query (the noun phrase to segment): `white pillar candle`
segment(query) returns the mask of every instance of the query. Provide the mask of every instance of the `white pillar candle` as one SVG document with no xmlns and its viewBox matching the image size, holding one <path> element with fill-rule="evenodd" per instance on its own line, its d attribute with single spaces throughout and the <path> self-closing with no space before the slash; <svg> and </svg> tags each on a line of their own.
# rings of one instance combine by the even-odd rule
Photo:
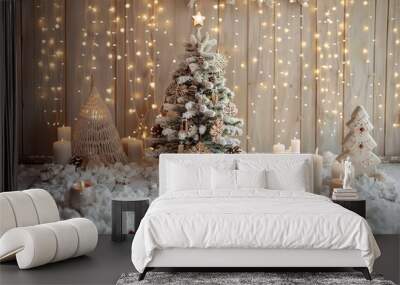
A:
<svg viewBox="0 0 400 285">
<path fill-rule="evenodd" d="M 128 154 L 128 143 L 134 141 L 134 138 L 130 136 L 126 137 L 125 137 L 121 139 L 121 143 L 124 151 L 127 156 Z"/>
<path fill-rule="evenodd" d="M 285 151 L 285 145 L 278 143 L 274 145 L 273 146 L 273 153 L 277 154 L 278 153 L 284 153 Z"/>
<path fill-rule="evenodd" d="M 323 157 L 318 154 L 318 148 L 317 148 L 315 153 L 313 156 L 314 182 L 314 193 L 319 194 L 322 188 L 322 179 L 323 161 Z"/>
<path fill-rule="evenodd" d="M 83 207 L 87 207 L 92 205 L 96 202 L 96 198 L 95 189 L 93 188 L 93 184 L 90 180 L 86 180 L 84 181 L 80 181 L 73 184 L 69 192 L 69 200 L 68 198 L 69 203 L 68 206 L 78 211 L 80 211 Z"/>
<path fill-rule="evenodd" d="M 57 135 L 58 141 L 64 140 L 65 141 L 71 141 L 71 127 L 63 126 L 58 128 L 57 129 Z"/>
<path fill-rule="evenodd" d="M 291 141 L 291 152 L 294 153 L 300 153 L 300 140 L 296 138 L 293 138 Z"/>
<path fill-rule="evenodd" d="M 139 163 L 142 161 L 144 152 L 143 149 L 143 140 L 139 139 L 132 139 L 134 140 L 129 140 L 127 144 L 127 150 L 128 160 L 131 162 L 135 162 Z"/>
<path fill-rule="evenodd" d="M 60 140 L 53 143 L 53 149 L 55 161 L 58 164 L 66 164 L 68 163 L 70 159 L 72 154 L 71 149 L 71 142 L 69 141 Z"/>
</svg>

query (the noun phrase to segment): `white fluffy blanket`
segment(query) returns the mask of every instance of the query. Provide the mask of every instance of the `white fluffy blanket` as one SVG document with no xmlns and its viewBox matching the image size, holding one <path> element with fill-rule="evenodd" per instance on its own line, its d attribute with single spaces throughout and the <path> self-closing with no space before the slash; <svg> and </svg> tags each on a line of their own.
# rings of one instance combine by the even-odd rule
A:
<svg viewBox="0 0 400 285">
<path fill-rule="evenodd" d="M 381 254 L 367 222 L 358 215 L 335 204 L 325 197 L 309 193 L 286 191 L 247 189 L 247 191 L 224 192 L 219 194 L 192 192 L 168 193 L 158 198 L 152 203 L 135 236 L 132 246 L 132 261 L 137 270 L 141 273 L 151 260 L 155 249 L 172 248 L 275 248 L 356 249 L 360 250 L 367 267 L 372 271 L 374 260 Z"/>
</svg>

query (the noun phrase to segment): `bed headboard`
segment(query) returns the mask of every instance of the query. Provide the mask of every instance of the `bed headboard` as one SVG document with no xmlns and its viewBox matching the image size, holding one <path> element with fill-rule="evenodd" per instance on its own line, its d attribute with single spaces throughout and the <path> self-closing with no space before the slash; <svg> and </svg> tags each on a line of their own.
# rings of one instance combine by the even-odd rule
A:
<svg viewBox="0 0 400 285">
<path fill-rule="evenodd" d="M 309 166 L 309 178 L 311 189 L 306 189 L 310 192 L 314 192 L 313 167 L 313 154 L 280 154 L 258 153 L 252 154 L 161 154 L 159 160 L 159 195 L 166 193 L 167 187 L 168 163 L 172 162 L 180 164 L 209 165 L 220 165 L 225 163 L 229 165 L 241 158 L 249 159 L 250 158 L 259 159 L 274 160 L 274 161 L 282 159 L 302 160 L 306 161 Z"/>
</svg>

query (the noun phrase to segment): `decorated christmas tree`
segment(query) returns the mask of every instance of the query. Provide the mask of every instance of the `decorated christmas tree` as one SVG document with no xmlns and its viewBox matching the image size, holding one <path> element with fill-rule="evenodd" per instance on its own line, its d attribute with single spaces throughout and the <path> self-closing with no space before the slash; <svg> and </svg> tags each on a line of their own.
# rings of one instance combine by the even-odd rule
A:
<svg viewBox="0 0 400 285">
<path fill-rule="evenodd" d="M 173 75 L 173 80 L 167 89 L 161 110 L 161 114 L 156 118 L 155 124 L 152 129 L 152 145 L 155 155 L 165 152 L 173 153 L 182 152 L 236 153 L 241 151 L 240 146 L 240 140 L 234 137 L 242 135 L 243 120 L 236 117 L 238 110 L 233 102 L 234 94 L 230 89 L 225 86 L 224 70 L 226 66 L 226 58 L 222 55 L 211 50 L 216 44 L 216 40 L 210 39 L 207 32 L 203 38 L 200 32 L 200 28 L 196 28 L 195 33 L 191 35 L 190 41 L 186 45 L 186 52 L 183 60 Z"/>
<path fill-rule="evenodd" d="M 344 160 L 349 156 L 354 166 L 356 176 L 357 175 L 365 174 L 370 175 L 375 174 L 375 166 L 380 163 L 380 159 L 372 151 L 377 145 L 370 133 L 373 129 L 373 126 L 370 121 L 367 113 L 363 106 L 358 106 L 353 112 L 350 119 L 346 124 L 350 131 L 343 141 L 343 152 L 338 156 L 337 160 L 340 161 Z"/>
</svg>

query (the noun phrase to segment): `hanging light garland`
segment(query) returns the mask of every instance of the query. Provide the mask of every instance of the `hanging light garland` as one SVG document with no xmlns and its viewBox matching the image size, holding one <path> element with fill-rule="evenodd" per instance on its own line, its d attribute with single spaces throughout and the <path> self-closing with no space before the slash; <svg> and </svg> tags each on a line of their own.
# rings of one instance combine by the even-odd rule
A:
<svg viewBox="0 0 400 285">
<path fill-rule="evenodd" d="M 155 73 L 159 66 L 155 61 L 155 56 L 160 53 L 156 48 L 156 40 L 154 36 L 159 30 L 157 16 L 163 9 L 158 0 L 146 0 L 141 3 L 137 3 L 130 1 L 125 4 L 126 13 L 124 21 L 125 25 L 124 31 L 125 33 L 125 48 L 126 52 L 125 57 L 127 62 L 126 66 L 127 80 L 127 93 L 129 97 L 128 108 L 128 116 L 133 118 L 128 122 L 136 127 L 127 135 L 144 138 L 148 137 L 148 130 L 152 123 L 158 107 L 155 101 Z M 141 5 L 141 9 L 143 9 L 143 13 L 138 13 L 135 20 L 131 15 L 135 15 L 135 5 Z M 144 38 L 137 37 L 136 33 L 139 33 L 139 29 L 143 29 Z M 133 23 L 138 23 L 136 27 Z M 141 73 L 139 69 L 143 69 Z"/>
<path fill-rule="evenodd" d="M 400 128 L 400 54 L 398 50 L 395 54 L 393 51 L 388 54 L 388 60 L 387 62 L 392 64 L 393 68 L 393 73 L 388 76 L 392 76 L 392 79 L 394 91 L 394 101 L 395 107 L 394 114 L 395 114 L 392 125 L 396 129 Z M 392 42 L 388 43 L 400 49 L 400 14 L 396 17 L 392 17 L 389 19 L 392 23 L 391 28 L 392 38 Z M 400 1 L 394 1 L 393 5 L 396 7 L 393 7 L 394 11 L 400 11 Z"/>
<path fill-rule="evenodd" d="M 39 37 L 38 43 L 40 44 L 36 55 L 38 72 L 34 74 L 35 78 L 34 82 L 36 83 L 35 90 L 36 95 L 42 102 L 43 119 L 47 126 L 52 127 L 60 126 L 63 122 L 63 110 L 65 109 L 64 102 L 62 99 L 64 91 L 62 85 L 64 78 L 64 41 L 60 35 L 63 27 L 64 29 L 63 8 L 62 1 L 44 1 L 36 0 L 34 4 L 38 20 L 37 26 Z"/>
<path fill-rule="evenodd" d="M 80 31 L 81 41 L 80 63 L 76 67 L 79 75 L 89 83 L 90 75 L 98 72 L 101 54 L 104 48 L 99 37 L 100 33 L 106 32 L 107 38 L 105 42 L 109 69 L 113 72 L 117 62 L 123 60 L 126 64 L 127 118 L 134 118 L 128 123 L 137 126 L 131 133 L 135 136 L 146 136 L 153 117 L 158 113 L 158 107 L 155 101 L 156 81 L 156 74 L 160 68 L 160 62 L 155 58 L 161 58 L 163 51 L 157 45 L 157 37 L 162 36 L 168 41 L 170 36 L 171 18 L 160 23 L 157 18 L 165 9 L 158 0 L 145 0 L 143 13 L 136 14 L 133 0 L 126 0 L 124 15 L 118 15 L 120 8 L 111 5 L 107 8 L 96 6 L 98 2 L 91 0 L 86 8 L 88 13 L 88 21 Z M 323 16 L 318 19 L 317 27 L 325 28 L 323 36 L 317 31 L 314 36 L 317 45 L 316 54 L 318 61 L 314 71 L 314 80 L 318 82 L 319 104 L 323 113 L 318 115 L 320 135 L 340 136 L 339 132 L 343 121 L 343 96 L 345 89 L 350 90 L 355 74 L 351 71 L 352 63 L 350 59 L 353 54 L 361 53 L 367 67 L 374 64 L 375 37 L 373 32 L 374 26 L 374 15 L 370 13 L 360 25 L 349 25 L 354 0 L 339 0 L 337 6 L 331 5 L 324 11 L 318 11 L 319 7 L 311 7 L 309 0 L 288 0 L 288 3 L 301 5 L 305 9 Z M 63 90 L 61 73 L 64 67 L 64 41 L 56 37 L 64 23 L 61 1 L 53 1 L 55 11 L 49 16 L 43 12 L 39 13 L 38 21 L 41 43 L 37 63 L 39 70 L 36 89 L 36 94 L 43 102 L 43 118 L 49 126 L 57 126 L 61 124 L 65 108 L 62 98 Z M 287 23 L 276 24 L 273 19 L 261 22 L 261 35 L 265 41 L 272 41 L 274 48 L 268 49 L 262 43 L 258 48 L 258 55 L 233 65 L 231 84 L 234 90 L 239 88 L 238 78 L 242 69 L 247 71 L 247 65 L 256 64 L 263 53 L 279 54 L 280 47 L 296 44 L 291 36 L 298 27 L 292 23 L 301 22 L 295 17 L 303 17 L 300 12 L 289 15 Z M 234 0 L 225 0 L 212 5 L 217 11 L 217 17 L 209 17 L 208 22 L 212 32 L 218 35 L 221 31 L 220 27 L 224 21 L 223 12 L 227 5 L 233 5 L 232 31 L 234 35 L 231 47 L 218 47 L 229 49 L 230 59 L 235 60 L 235 56 L 240 50 L 240 28 L 241 22 L 238 3 Z M 258 98 L 264 97 L 263 90 L 275 90 L 274 101 L 277 101 L 277 83 L 286 88 L 290 85 L 289 78 L 292 71 L 291 62 L 284 58 L 277 57 L 276 62 L 281 65 L 279 74 L 264 74 L 263 70 L 258 71 L 265 76 L 265 81 L 261 78 L 259 93 L 250 102 L 250 113 L 254 114 Z M 388 52 L 388 62 L 393 62 L 393 73 L 387 75 L 393 77 L 396 114 L 400 114 L 400 73 L 398 60 L 392 52 Z M 278 130 L 275 140 L 279 140 L 287 130 L 288 123 L 286 114 L 291 113 L 290 106 L 274 104 L 275 111 L 282 111 L 279 118 L 275 116 L 274 121 Z M 361 33 L 368 37 L 367 46 L 350 50 L 348 31 L 359 28 Z M 259 6 L 258 13 L 263 13 L 263 9 L 276 9 L 276 16 L 279 17 L 279 6 L 281 2 L 272 0 L 254 0 Z M 114 102 L 116 77 L 113 76 L 105 89 L 105 101 L 112 106 Z M 389 18 L 393 28 L 387 32 L 392 33 L 395 47 L 400 45 L 399 18 Z M 116 36 L 123 34 L 126 54 L 119 54 Z M 385 120 L 385 105 L 379 104 L 377 110 L 377 120 Z M 300 56 L 300 69 L 314 68 L 304 59 L 301 51 Z M 72 91 L 78 96 L 82 96 L 85 80 Z M 197 12 L 200 1 L 188 0 L 188 6 Z M 108 9 L 110 22 L 100 16 L 99 9 Z M 270 27 L 274 30 L 271 36 L 262 35 L 264 27 Z M 46 1 L 35 0 L 38 11 Z M 144 38 L 137 37 L 138 29 L 144 29 Z M 174 44 L 170 42 L 168 52 L 175 52 Z M 266 81 L 273 79 L 276 83 L 268 87 Z M 374 93 L 366 94 L 369 100 L 373 100 Z M 134 27 L 135 21 L 140 21 L 140 27 Z M 370 1 L 362 1 L 362 5 L 368 6 Z M 400 126 L 394 118 L 393 127 Z M 377 131 L 384 132 L 382 123 Z M 301 49 L 309 44 L 301 42 Z M 301 103 L 299 95 L 295 93 L 296 99 Z M 355 93 L 354 104 L 359 99 Z M 178 63 L 174 57 L 172 63 Z M 385 82 L 376 82 L 379 86 Z M 304 28 L 301 23 L 300 31 Z M 384 93 L 376 96 L 383 97 Z M 134 50 L 134 55 L 129 53 Z"/>
<path fill-rule="evenodd" d="M 79 99 L 80 106 L 85 102 L 88 92 L 91 80 L 93 74 L 96 80 L 98 72 L 103 72 L 104 69 L 99 68 L 99 64 L 104 64 L 104 59 L 109 61 L 104 65 L 110 69 L 110 75 L 105 79 L 95 81 L 103 86 L 106 86 L 104 90 L 98 89 L 104 97 L 105 102 L 110 105 L 114 104 L 114 88 L 116 77 L 113 77 L 115 65 L 114 56 L 116 48 L 115 29 L 115 25 L 120 19 L 117 17 L 111 21 L 110 18 L 102 19 L 100 15 L 103 15 L 104 8 L 113 11 L 114 7 L 97 6 L 95 0 L 90 0 L 86 8 L 87 19 L 85 26 L 81 28 L 80 35 L 80 59 L 75 68 L 75 79 L 78 84 L 74 91 L 75 94 Z M 72 120 L 76 121 L 78 117 L 74 116 Z M 107 57 L 102 57 L 104 53 Z M 79 113 L 75 112 L 75 116 Z"/>
</svg>

